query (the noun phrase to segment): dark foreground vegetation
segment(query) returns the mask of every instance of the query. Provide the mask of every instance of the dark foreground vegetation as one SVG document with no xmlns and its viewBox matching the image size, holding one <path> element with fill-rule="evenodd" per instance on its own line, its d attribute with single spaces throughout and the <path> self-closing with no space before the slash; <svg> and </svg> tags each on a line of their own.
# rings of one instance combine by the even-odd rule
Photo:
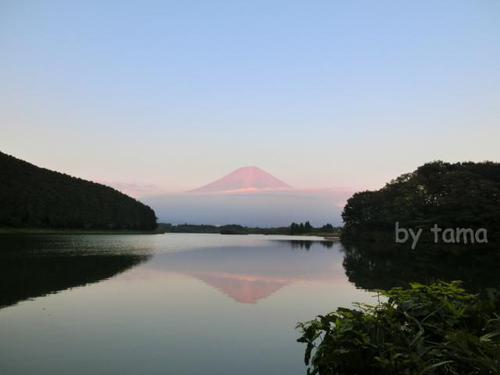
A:
<svg viewBox="0 0 500 375">
<path fill-rule="evenodd" d="M 155 213 L 151 208 L 126 195 L 106 186 L 35 166 L 31 164 L 0 152 L 0 227 L 9 228 L 55 228 L 59 229 L 112 230 L 154 230 L 157 226 Z"/>
<path fill-rule="evenodd" d="M 260 234 L 295 235 L 306 235 L 329 236 L 336 236 L 340 235 L 340 228 L 333 227 L 331 224 L 327 224 L 321 227 L 314 227 L 308 222 L 304 223 L 293 223 L 288 227 L 271 227 L 267 228 L 255 227 L 248 227 L 236 224 L 224 225 L 219 226 L 213 225 L 206 225 L 184 224 L 175 225 L 167 223 L 162 223 L 158 224 L 158 228 L 160 231 L 173 233 L 204 233 L 227 234 Z"/>
<path fill-rule="evenodd" d="M 459 163 L 431 162 L 420 167 L 415 171 L 398 177 L 379 190 L 356 193 L 348 201 L 343 212 L 344 226 L 342 233 L 345 255 L 343 265 L 350 281 L 360 288 L 379 291 L 380 302 L 376 306 L 359 304 L 355 309 L 342 308 L 309 322 L 298 324 L 302 334 L 298 341 L 306 344 L 305 362 L 308 367 L 308 374 L 331 375 L 435 374 L 440 375 L 484 374 L 500 374 L 500 285 L 498 273 L 499 256 L 498 245 L 500 230 L 500 164 L 491 162 L 477 163 Z M 488 241 L 472 251 L 473 237 L 457 237 L 439 243 L 431 229 L 437 227 L 458 233 L 465 228 L 475 234 L 487 230 Z M 422 230 L 422 245 L 411 250 L 400 243 L 396 244 L 395 228 Z M 462 286 L 456 279 L 463 279 L 468 292 Z"/>
<path fill-rule="evenodd" d="M 451 164 L 439 161 L 425 164 L 413 172 L 402 175 L 389 183 L 380 190 L 359 192 L 349 199 L 343 211 L 343 217 L 345 224 L 342 237 L 349 240 L 392 240 L 396 221 L 404 227 L 425 229 L 424 234 L 431 233 L 427 230 L 437 223 L 440 227 L 455 228 L 486 228 L 488 232 L 488 240 L 498 242 L 500 231 L 500 163 L 488 162 L 478 163 L 468 162 Z"/>
<path fill-rule="evenodd" d="M 309 322 L 298 324 L 303 336 L 297 340 L 306 344 L 305 362 L 308 367 L 308 374 L 328 375 L 339 374 L 364 374 L 368 375 L 401 374 L 500 374 L 500 300 L 498 292 L 494 290 L 486 290 L 481 297 L 466 292 L 458 282 L 445 283 L 439 282 L 427 286 L 422 284 L 413 283 L 407 288 L 395 288 L 388 291 L 380 291 L 383 301 L 375 306 L 359 304 L 357 309 L 340 308 L 336 311 Z"/>
</svg>

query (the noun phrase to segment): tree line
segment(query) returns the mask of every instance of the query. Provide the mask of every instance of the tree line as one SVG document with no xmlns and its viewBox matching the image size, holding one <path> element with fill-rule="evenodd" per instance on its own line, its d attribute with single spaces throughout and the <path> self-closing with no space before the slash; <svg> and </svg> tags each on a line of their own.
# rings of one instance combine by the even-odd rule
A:
<svg viewBox="0 0 500 375">
<path fill-rule="evenodd" d="M 0 226 L 9 227 L 79 229 L 134 230 L 153 230 L 157 226 L 155 213 L 151 208 L 132 198 L 110 187 L 39 167 L 0 152 Z"/>
<path fill-rule="evenodd" d="M 178 233 L 204 233 L 227 234 L 266 234 L 289 235 L 304 235 L 308 234 L 313 235 L 335 235 L 340 233 L 340 228 L 335 227 L 331 224 L 326 224 L 320 227 L 315 228 L 308 221 L 304 223 L 293 223 L 289 226 L 277 227 L 249 227 L 236 224 L 221 225 L 221 226 L 201 224 L 202 225 L 190 224 L 180 224 L 176 225 L 168 223 L 160 223 L 158 229 L 165 232 Z"/>
<path fill-rule="evenodd" d="M 311 235 L 318 234 L 335 234 L 340 233 L 341 229 L 340 227 L 334 227 L 332 224 L 328 223 L 320 227 L 313 227 L 308 220 L 304 223 L 297 223 L 293 222 L 290 226 L 290 235 L 311 234 Z"/>
<path fill-rule="evenodd" d="M 500 163 L 490 162 L 473 163 L 475 162 L 451 163 L 437 161 L 423 165 L 413 172 L 404 174 L 388 183 L 381 190 L 360 192 L 353 195 L 347 202 L 342 215 L 345 225 L 342 233 L 344 238 L 355 239 L 377 239 L 379 234 L 393 234 L 396 221 L 400 226 L 429 229 L 435 224 L 449 228 L 487 228 L 489 241 L 497 241 L 500 227 Z"/>
</svg>

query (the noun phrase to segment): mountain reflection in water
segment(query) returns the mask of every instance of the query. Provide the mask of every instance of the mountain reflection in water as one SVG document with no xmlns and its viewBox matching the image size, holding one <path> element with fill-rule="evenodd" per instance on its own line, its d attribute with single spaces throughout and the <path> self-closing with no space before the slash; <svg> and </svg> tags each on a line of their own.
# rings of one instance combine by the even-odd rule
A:
<svg viewBox="0 0 500 375">
<path fill-rule="evenodd" d="M 496 249 L 480 250 L 462 247 L 429 247 L 421 246 L 415 251 L 395 246 L 366 243 L 355 245 L 345 245 L 338 242 L 303 240 L 270 240 L 268 246 L 252 247 L 235 247 L 201 248 L 190 251 L 163 255 L 155 257 L 152 267 L 163 272 L 175 272 L 185 274 L 202 281 L 238 302 L 245 303 L 256 303 L 270 296 L 286 286 L 303 281 L 325 282 L 333 285 L 347 276 L 348 280 L 358 288 L 366 290 L 387 289 L 400 286 L 406 286 L 411 282 L 431 283 L 440 280 L 445 281 L 462 280 L 466 288 L 472 291 L 480 291 L 486 288 L 500 288 L 500 274 L 497 269 L 500 262 L 500 252 Z"/>
<path fill-rule="evenodd" d="M 317 238 L 260 235 L 230 236 L 211 234 L 166 234 L 162 235 L 40 236 L 0 236 L 0 306 L 0 361 L 1 374 L 16 375 L 32 374 L 75 375 L 100 374 L 105 370 L 108 374 L 214 374 L 221 375 L 286 374 L 299 375 L 304 373 L 303 346 L 297 343 L 296 323 L 344 307 L 350 307 L 353 302 L 376 304 L 377 296 L 372 290 L 405 285 L 409 282 L 463 279 L 467 288 L 479 290 L 500 285 L 499 258 L 496 251 L 480 251 L 476 249 L 429 249 L 419 246 L 416 251 L 373 244 L 344 245 L 339 242 L 324 242 Z"/>
<path fill-rule="evenodd" d="M 415 251 L 385 245 L 371 244 L 344 245 L 338 242 L 304 239 L 287 239 L 260 237 L 256 242 L 248 237 L 236 236 L 233 242 L 228 242 L 226 237 L 206 237 L 215 239 L 220 238 L 221 246 L 213 246 L 219 242 L 187 246 L 179 251 L 170 251 L 164 240 L 177 237 L 166 235 L 155 244 L 150 237 L 101 236 L 0 236 L 0 308 L 12 305 L 21 301 L 108 279 L 144 262 L 138 274 L 183 274 L 200 281 L 239 303 L 255 304 L 271 296 L 286 287 L 299 282 L 319 282 L 327 284 L 345 283 L 345 277 L 358 288 L 367 290 L 386 289 L 398 286 L 404 286 L 413 281 L 427 283 L 439 280 L 463 280 L 466 287 L 474 291 L 500 286 L 500 274 L 497 270 L 500 259 L 499 251 L 478 251 L 463 249 L 440 249 L 420 247 Z"/>
<path fill-rule="evenodd" d="M 237 302 L 250 304 L 254 304 L 268 297 L 282 288 L 295 282 L 302 281 L 314 281 L 333 282 L 344 277 L 339 251 L 328 251 L 334 243 L 325 241 L 287 240 L 269 241 L 269 245 L 256 247 L 252 246 L 201 248 L 190 251 L 156 255 L 151 263 L 150 267 L 159 272 L 172 272 L 184 274 L 199 280 L 223 293 Z"/>
</svg>

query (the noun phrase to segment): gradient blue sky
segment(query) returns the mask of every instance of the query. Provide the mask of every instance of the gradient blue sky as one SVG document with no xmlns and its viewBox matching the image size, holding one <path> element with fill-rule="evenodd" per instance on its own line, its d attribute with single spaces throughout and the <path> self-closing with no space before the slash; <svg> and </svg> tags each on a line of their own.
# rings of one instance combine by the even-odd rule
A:
<svg viewBox="0 0 500 375">
<path fill-rule="evenodd" d="M 169 190 L 191 189 L 243 165 L 257 165 L 296 187 L 350 186 L 375 189 L 389 179 L 431 160 L 500 160 L 500 1 L 185 1 L 0 1 L 0 150 L 49 168 L 90 179 L 152 185 Z"/>
</svg>

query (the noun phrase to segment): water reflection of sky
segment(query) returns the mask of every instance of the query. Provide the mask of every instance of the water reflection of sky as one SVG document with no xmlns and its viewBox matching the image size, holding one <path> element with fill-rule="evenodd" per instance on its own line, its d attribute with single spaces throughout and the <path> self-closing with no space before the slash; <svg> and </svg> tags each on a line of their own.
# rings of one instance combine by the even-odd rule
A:
<svg viewBox="0 0 500 375">
<path fill-rule="evenodd" d="M 25 300 L 0 310 L 0 366 L 3 374 L 86 374 L 90 373 L 109 374 L 141 373 L 148 374 L 273 374 L 278 373 L 303 374 L 303 346 L 296 342 L 295 323 L 352 303 L 371 300 L 371 293 L 356 289 L 346 278 L 342 265 L 343 256 L 337 244 L 329 248 L 318 242 L 311 242 L 309 248 L 281 237 L 267 236 L 175 235 L 159 236 L 99 236 L 79 242 L 77 236 L 71 239 L 72 252 L 63 250 L 70 243 L 69 238 L 55 238 L 58 256 L 53 254 L 49 240 L 39 246 L 53 256 L 77 258 L 73 262 L 60 265 L 70 267 L 75 272 L 62 274 L 65 281 L 58 292 Z M 79 263 L 75 251 L 80 248 L 104 270 L 91 280 L 82 284 L 77 272 Z M 110 254 L 121 260 L 128 245 L 134 254 L 150 254 L 139 262 L 116 264 Z"/>
<path fill-rule="evenodd" d="M 169 272 L 184 274 L 201 281 L 225 294 L 235 301 L 245 303 L 256 303 L 260 300 L 268 297 L 282 288 L 294 283 L 303 281 L 324 282 L 333 284 L 345 281 L 345 274 L 342 267 L 342 256 L 338 249 L 329 249 L 320 242 L 304 241 L 266 240 L 257 247 L 246 244 L 239 246 L 204 247 L 193 250 L 167 254 L 158 254 L 143 268 L 144 272 L 154 275 Z"/>
</svg>

